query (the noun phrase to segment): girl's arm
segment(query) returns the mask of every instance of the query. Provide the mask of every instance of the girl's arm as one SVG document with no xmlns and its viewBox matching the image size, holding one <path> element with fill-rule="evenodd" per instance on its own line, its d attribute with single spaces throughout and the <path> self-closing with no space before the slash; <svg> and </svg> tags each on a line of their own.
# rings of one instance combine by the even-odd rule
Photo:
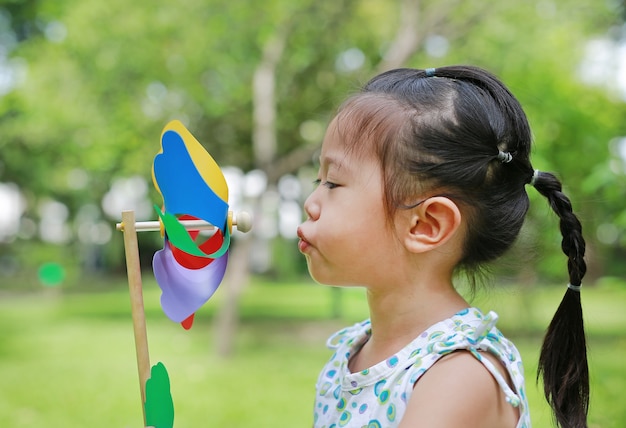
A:
<svg viewBox="0 0 626 428">
<path fill-rule="evenodd" d="M 438 428 L 462 427 L 473 428 L 515 428 L 519 418 L 518 410 L 506 401 L 504 393 L 493 376 L 484 365 L 468 352 L 458 351 L 442 358 L 425 373 L 416 384 L 399 428 L 415 428 L 419 427 Z M 506 379 L 508 374 L 494 356 L 485 353 L 482 357 L 490 359 Z"/>
</svg>

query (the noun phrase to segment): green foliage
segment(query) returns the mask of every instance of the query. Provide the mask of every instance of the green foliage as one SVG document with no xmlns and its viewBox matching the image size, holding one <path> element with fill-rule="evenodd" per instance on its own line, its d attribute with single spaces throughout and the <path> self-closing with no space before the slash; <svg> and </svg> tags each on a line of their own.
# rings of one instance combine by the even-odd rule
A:
<svg viewBox="0 0 626 428">
<path fill-rule="evenodd" d="M 99 204 L 114 178 L 139 175 L 149 180 L 150 167 L 162 126 L 171 118 L 183 119 L 221 165 L 236 165 L 247 171 L 256 167 L 252 146 L 252 78 L 268 40 L 286 33 L 285 53 L 278 59 L 276 88 L 278 157 L 315 142 L 302 136 L 301 126 L 309 120 L 323 126 L 341 99 L 373 74 L 394 37 L 401 18 L 399 1 L 343 0 L 330 2 L 271 0 L 260 5 L 220 0 L 126 1 L 69 0 L 61 2 L 3 2 L 0 6 L 13 14 L 12 28 L 19 33 L 21 41 L 10 55 L 23 66 L 25 74 L 14 90 L 0 99 L 0 182 L 16 182 L 25 194 L 27 205 L 26 217 L 38 219 L 37 205 L 46 196 L 61 201 L 70 208 L 70 221 L 85 203 Z M 507 83 L 525 106 L 535 135 L 534 163 L 538 168 L 557 172 L 582 219 L 590 250 L 590 275 L 621 274 L 626 222 L 622 199 L 626 189 L 624 166 L 610 142 L 626 134 L 626 104 L 600 89 L 582 85 L 578 77 L 586 40 L 603 35 L 618 22 L 617 4 L 587 0 L 577 2 L 535 0 L 523 2 L 457 2 L 421 1 L 421 14 L 435 18 L 417 29 L 422 43 L 406 65 L 424 68 L 454 63 L 472 63 L 491 69 Z M 556 221 L 540 207 L 544 203 L 531 192 L 533 206 L 522 251 L 542 254 L 535 261 L 541 274 L 551 278 L 564 277 L 564 260 L 559 251 Z M 340 54 L 352 48 L 359 48 L 365 57 L 360 69 L 343 72 L 335 65 Z M 445 37 L 450 47 L 436 56 L 427 46 L 431 36 Z M 614 224 L 617 238 L 611 242 L 597 240 L 596 230 Z M 77 170 L 87 174 L 85 184 L 73 179 Z M 121 248 L 114 242 L 103 251 L 108 254 Z"/>
</svg>

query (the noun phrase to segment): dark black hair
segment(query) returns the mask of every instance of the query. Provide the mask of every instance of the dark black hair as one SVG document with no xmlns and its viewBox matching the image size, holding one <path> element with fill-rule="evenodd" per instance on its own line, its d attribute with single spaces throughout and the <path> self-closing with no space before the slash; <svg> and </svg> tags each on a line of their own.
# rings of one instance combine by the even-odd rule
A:
<svg viewBox="0 0 626 428">
<path fill-rule="evenodd" d="M 579 220 L 573 213 L 570 201 L 562 192 L 561 184 L 555 175 L 545 172 L 535 173 L 530 161 L 531 133 L 527 118 L 519 102 L 498 78 L 482 69 L 470 66 L 449 66 L 434 70 L 398 69 L 387 71 L 371 79 L 360 93 L 350 98 L 341 108 L 337 116 L 338 120 L 346 119 L 344 140 L 354 151 L 363 139 L 373 143 L 373 149 L 381 163 L 386 191 L 386 205 L 389 214 L 417 202 L 415 198 L 420 195 L 444 194 L 456 201 L 467 219 L 467 231 L 460 267 L 472 271 L 501 256 L 516 240 L 530 205 L 525 185 L 531 183 L 547 198 L 552 209 L 560 219 L 563 252 L 568 256 L 569 283 L 579 287 L 586 270 L 584 258 L 585 245 Z M 589 393 L 589 386 L 585 336 L 579 291 L 568 289 L 547 331 L 540 356 L 538 375 L 543 375 L 545 396 L 554 411 L 558 426 L 565 427 L 586 427 Z"/>
</svg>

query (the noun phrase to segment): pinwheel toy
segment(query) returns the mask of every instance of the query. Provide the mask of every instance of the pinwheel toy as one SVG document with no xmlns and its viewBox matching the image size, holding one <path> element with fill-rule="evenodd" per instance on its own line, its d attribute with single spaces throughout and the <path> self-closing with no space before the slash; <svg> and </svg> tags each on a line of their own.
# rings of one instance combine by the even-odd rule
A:
<svg viewBox="0 0 626 428">
<path fill-rule="evenodd" d="M 236 226 L 239 231 L 246 232 L 251 228 L 250 216 L 243 212 L 233 216 L 228 205 L 228 187 L 224 176 L 217 163 L 180 121 L 172 121 L 166 125 L 161 135 L 161 149 L 154 158 L 152 173 L 153 182 L 163 201 L 162 206 L 154 205 L 160 220 L 145 222 L 135 222 L 134 211 L 123 211 L 122 222 L 117 224 L 117 229 L 123 231 L 139 379 L 145 426 L 160 428 L 171 428 L 173 424 L 173 404 L 169 389 L 169 377 L 162 362 L 150 368 L 137 237 L 138 231 L 160 231 L 164 239 L 164 247 L 153 256 L 153 271 L 161 292 L 161 305 L 167 317 L 188 329 L 192 326 L 195 312 L 210 299 L 223 279 L 227 264 L 232 226 Z M 200 231 L 210 230 L 208 238 Z"/>
</svg>

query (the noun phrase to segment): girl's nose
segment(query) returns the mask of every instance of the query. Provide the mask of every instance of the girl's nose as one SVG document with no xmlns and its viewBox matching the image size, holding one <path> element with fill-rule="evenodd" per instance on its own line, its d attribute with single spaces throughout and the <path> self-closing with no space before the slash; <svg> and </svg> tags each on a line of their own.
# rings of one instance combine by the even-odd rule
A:
<svg viewBox="0 0 626 428">
<path fill-rule="evenodd" d="M 320 207 L 319 202 L 316 198 L 317 191 L 315 189 L 308 197 L 305 201 L 304 206 L 304 210 L 308 218 L 312 220 L 318 220 L 320 213 Z"/>
</svg>

